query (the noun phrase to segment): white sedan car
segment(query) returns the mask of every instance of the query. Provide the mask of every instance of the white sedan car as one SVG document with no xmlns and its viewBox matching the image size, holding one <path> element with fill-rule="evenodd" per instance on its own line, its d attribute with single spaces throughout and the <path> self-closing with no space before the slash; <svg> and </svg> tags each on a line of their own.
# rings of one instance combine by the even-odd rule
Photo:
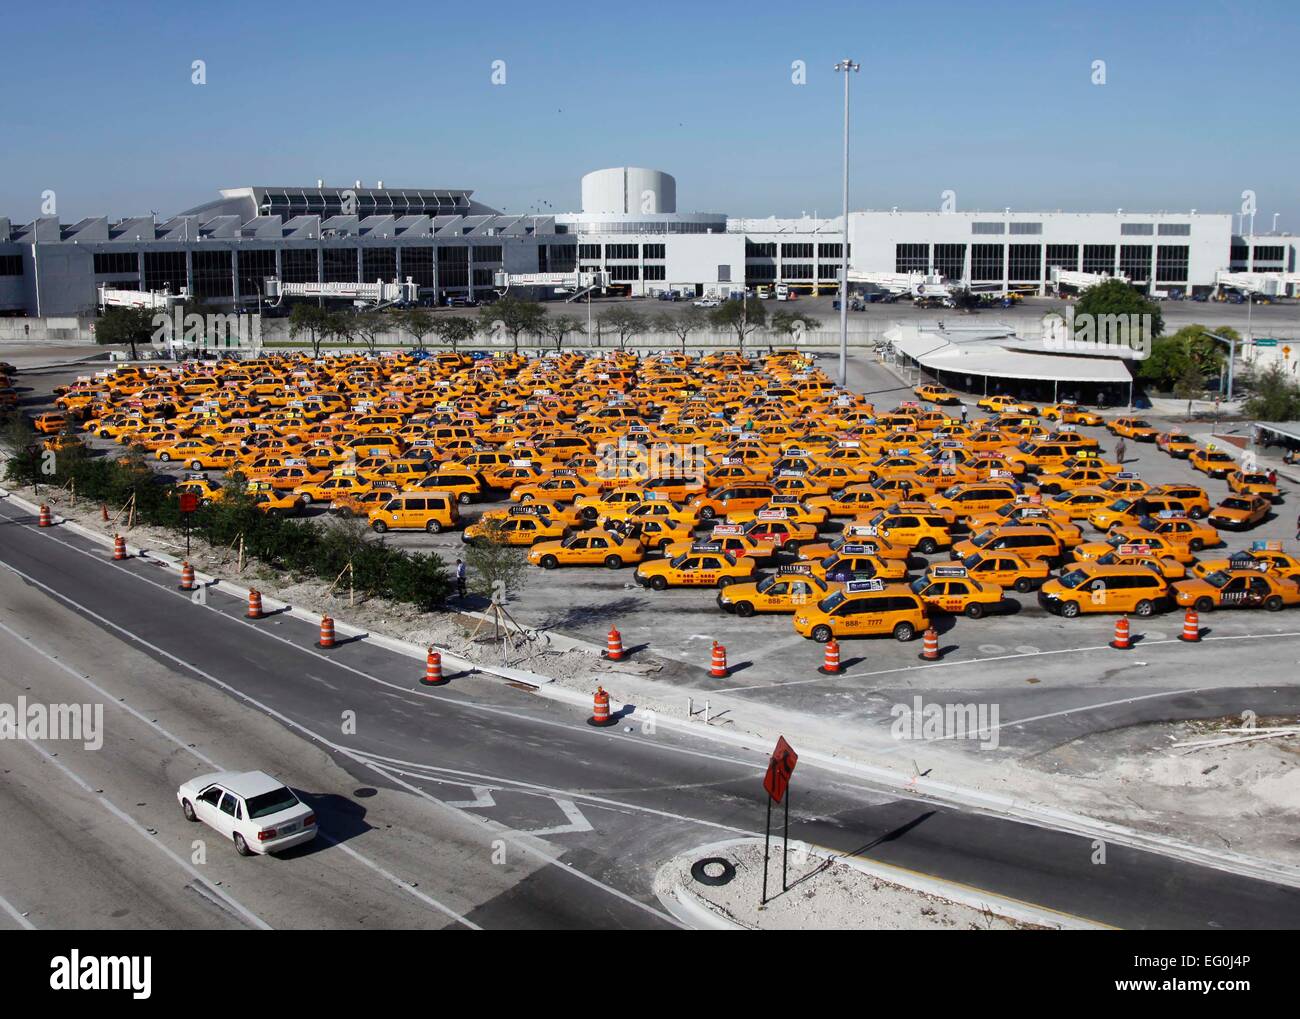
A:
<svg viewBox="0 0 1300 1019">
<path fill-rule="evenodd" d="M 202 821 L 233 842 L 238 853 L 243 856 L 280 851 L 312 840 L 317 833 L 315 812 L 280 782 L 262 772 L 218 772 L 201 775 L 179 786 L 177 797 L 187 821 Z"/>
<path fill-rule="evenodd" d="M 714 298 L 703 298 L 693 302 L 695 307 L 704 308 L 715 308 L 720 307 L 721 301 Z"/>
</svg>

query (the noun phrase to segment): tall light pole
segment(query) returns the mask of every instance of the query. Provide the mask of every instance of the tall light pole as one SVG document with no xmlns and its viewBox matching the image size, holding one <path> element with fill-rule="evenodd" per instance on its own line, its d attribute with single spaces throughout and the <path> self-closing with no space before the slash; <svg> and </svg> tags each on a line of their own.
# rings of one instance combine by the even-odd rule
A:
<svg viewBox="0 0 1300 1019">
<path fill-rule="evenodd" d="M 844 73 L 843 148 L 842 211 L 842 255 L 840 285 L 840 338 L 839 381 L 841 386 L 847 386 L 847 324 L 848 302 L 847 277 L 849 261 L 848 247 L 849 235 L 849 95 L 850 72 L 858 72 L 861 66 L 846 58 L 833 66 L 835 71 Z"/>
</svg>

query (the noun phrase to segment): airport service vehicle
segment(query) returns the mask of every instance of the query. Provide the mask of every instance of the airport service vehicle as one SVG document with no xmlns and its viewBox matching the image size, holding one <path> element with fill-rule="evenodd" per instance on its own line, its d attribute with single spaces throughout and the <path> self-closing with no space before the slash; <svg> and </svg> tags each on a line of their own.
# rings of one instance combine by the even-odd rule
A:
<svg viewBox="0 0 1300 1019">
<path fill-rule="evenodd" d="M 177 799 L 187 820 L 206 824 L 233 842 L 240 856 L 260 855 L 282 851 L 310 841 L 317 836 L 317 822 L 314 810 L 299 799 L 291 790 L 274 778 L 260 771 L 206 773 L 183 783 L 177 791 Z"/>
</svg>

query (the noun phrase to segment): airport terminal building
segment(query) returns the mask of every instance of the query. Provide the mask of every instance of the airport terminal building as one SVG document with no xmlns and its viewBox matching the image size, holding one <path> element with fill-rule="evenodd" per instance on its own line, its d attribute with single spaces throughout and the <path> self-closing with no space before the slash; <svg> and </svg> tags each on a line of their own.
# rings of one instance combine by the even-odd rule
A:
<svg viewBox="0 0 1300 1019">
<path fill-rule="evenodd" d="M 495 296 L 498 274 L 606 272 L 613 291 L 647 297 L 669 289 L 685 296 L 730 296 L 747 288 L 782 284 L 804 293 L 829 292 L 837 288 L 845 239 L 841 218 L 736 219 L 721 212 L 677 212 L 676 180 L 662 171 L 631 166 L 598 170 L 583 177 L 581 212 L 544 215 L 505 213 L 478 202 L 471 189 L 364 186 L 247 186 L 220 190 L 218 198 L 159 222 L 154 217 L 92 218 L 69 224 L 45 217 L 20 225 L 0 217 L 0 315 L 67 316 L 92 312 L 101 284 L 116 289 L 190 294 L 207 303 L 253 310 L 262 302 L 268 277 L 292 284 L 412 281 L 429 304 Z M 1047 292 L 1055 270 L 1117 274 L 1154 292 L 1178 289 L 1187 294 L 1213 289 L 1218 270 L 1296 272 L 1297 238 L 1285 236 L 1240 237 L 1228 213 L 901 212 L 853 211 L 847 225 L 851 273 L 939 274 L 950 281 L 994 291 Z M 564 299 L 551 288 L 531 287 L 530 297 Z"/>
</svg>

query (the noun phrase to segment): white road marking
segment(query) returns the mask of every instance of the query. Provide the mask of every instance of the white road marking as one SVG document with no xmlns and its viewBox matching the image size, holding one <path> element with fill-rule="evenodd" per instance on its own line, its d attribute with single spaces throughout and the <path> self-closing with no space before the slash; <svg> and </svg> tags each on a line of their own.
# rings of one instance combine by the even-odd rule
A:
<svg viewBox="0 0 1300 1019">
<path fill-rule="evenodd" d="M 25 916 L 4 897 L 0 895 L 0 906 L 19 926 L 25 930 L 37 930 L 36 926 L 29 921 Z"/>
<path fill-rule="evenodd" d="M 492 795 L 492 790 L 487 787 L 475 785 L 470 787 L 475 799 L 470 800 L 450 801 L 445 801 L 447 806 L 463 809 L 483 809 L 495 806 L 496 802 Z"/>
<path fill-rule="evenodd" d="M 556 803 L 568 819 L 568 824 L 545 828 L 526 830 L 522 833 L 540 837 L 542 836 L 593 831 L 592 826 L 573 801 L 565 799 L 553 798 Z"/>
</svg>

